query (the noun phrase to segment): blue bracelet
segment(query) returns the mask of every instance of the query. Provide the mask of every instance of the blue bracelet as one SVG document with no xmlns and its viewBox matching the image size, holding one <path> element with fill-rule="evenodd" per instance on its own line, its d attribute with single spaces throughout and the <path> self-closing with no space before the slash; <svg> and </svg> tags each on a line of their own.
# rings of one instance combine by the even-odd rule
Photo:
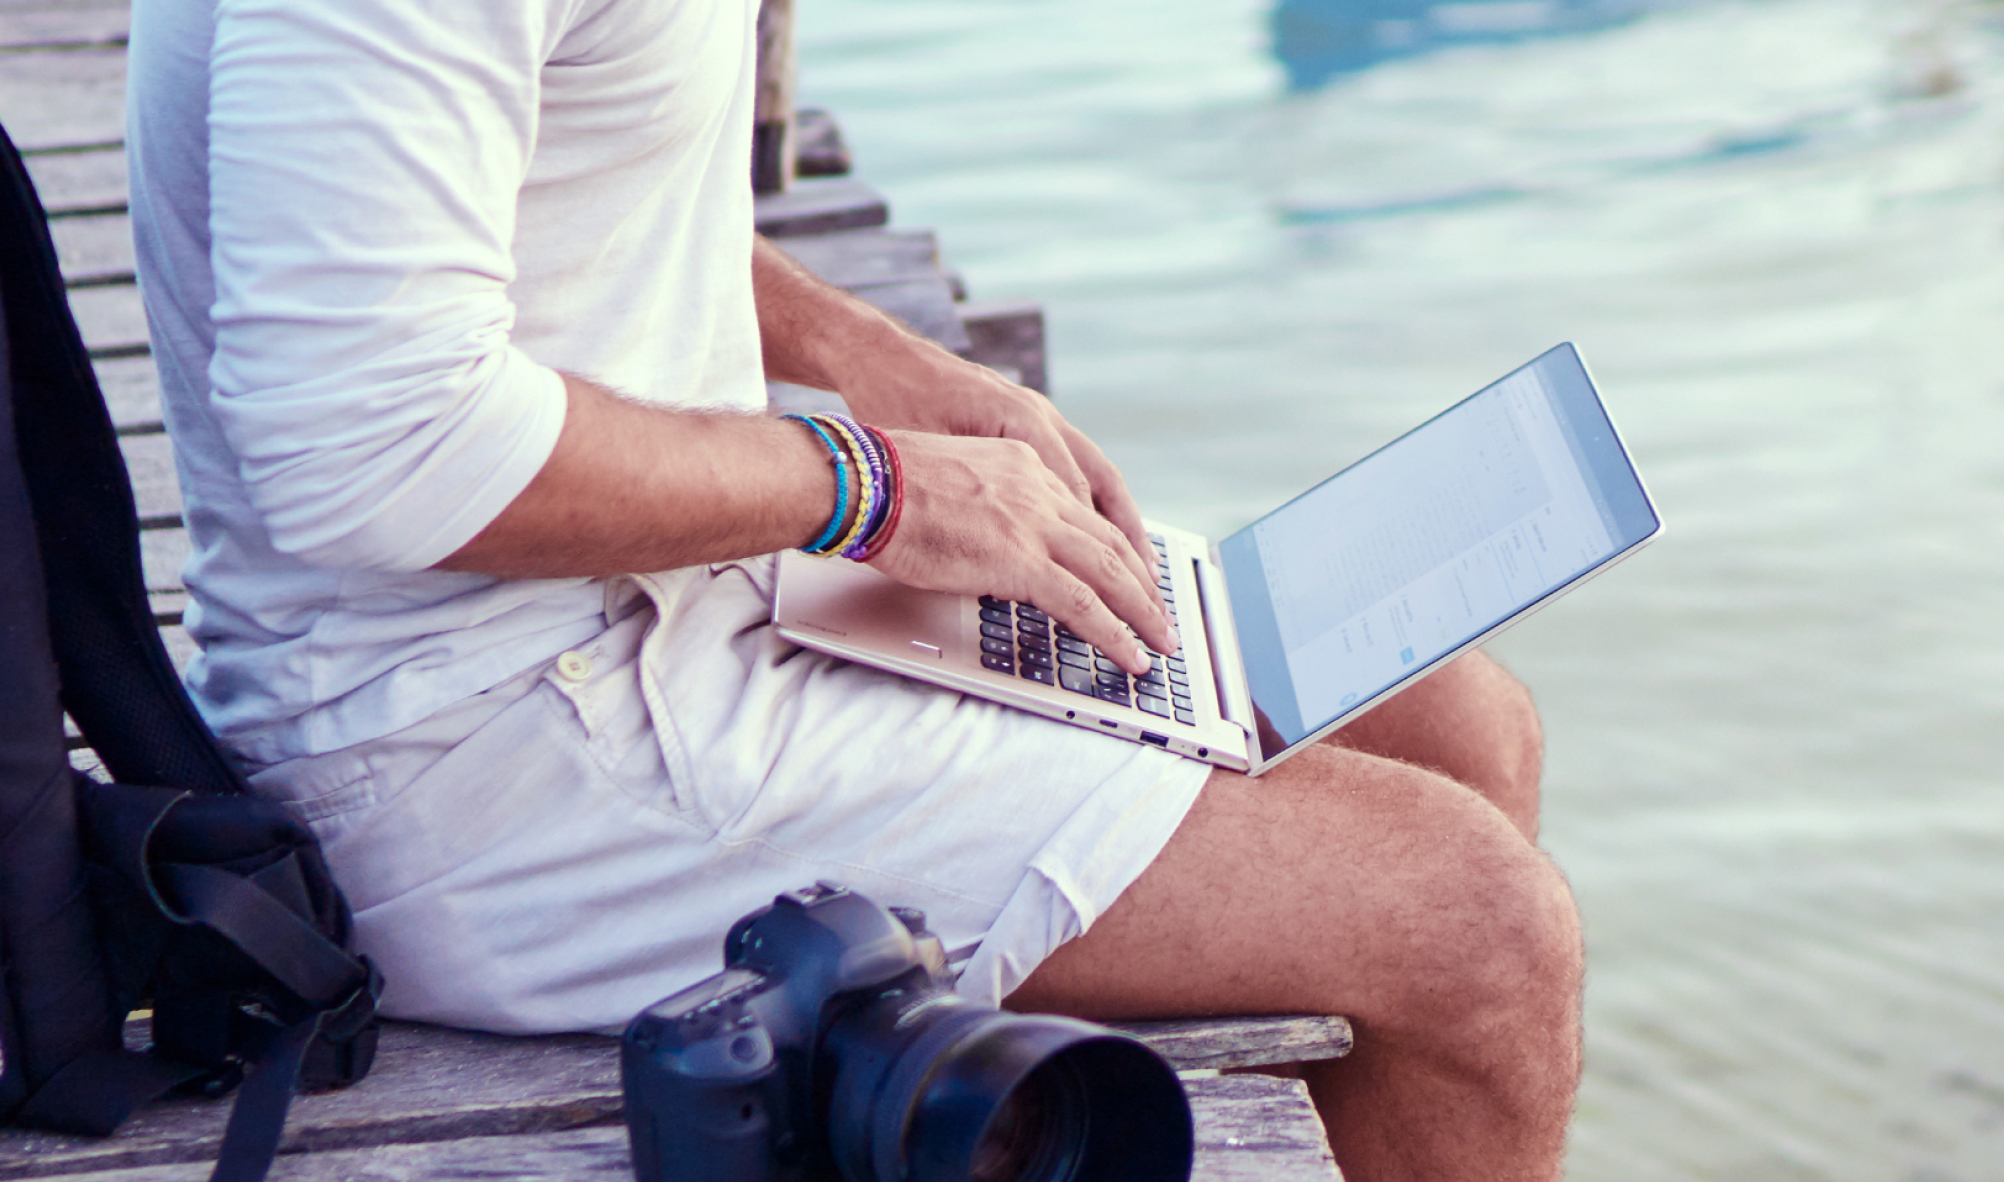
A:
<svg viewBox="0 0 2004 1182">
<path fill-rule="evenodd" d="M 845 470 L 848 464 L 847 455 L 819 424 L 801 414 L 789 414 L 781 416 L 807 425 L 828 449 L 835 463 L 838 497 L 834 514 L 825 531 L 812 542 L 801 548 L 804 552 L 816 555 L 827 553 L 826 549 L 836 538 L 847 514 L 849 493 Z"/>
</svg>

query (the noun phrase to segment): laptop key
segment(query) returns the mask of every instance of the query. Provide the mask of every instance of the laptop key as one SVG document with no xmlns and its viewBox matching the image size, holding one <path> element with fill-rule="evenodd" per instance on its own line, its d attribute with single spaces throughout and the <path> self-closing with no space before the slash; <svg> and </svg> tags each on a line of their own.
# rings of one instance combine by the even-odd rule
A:
<svg viewBox="0 0 2004 1182">
<path fill-rule="evenodd" d="M 979 613 L 980 619 L 985 622 L 1005 626 L 1013 623 L 1013 617 L 1005 610 L 982 608 Z"/>
<path fill-rule="evenodd" d="M 1066 666 L 1057 668 L 1059 684 L 1069 691 L 1089 696 L 1093 696 L 1095 684 L 1091 674 L 1083 670 Z"/>
<path fill-rule="evenodd" d="M 1134 686 L 1135 692 L 1141 697 L 1151 699 L 1158 699 L 1166 703 L 1170 696 L 1166 688 L 1156 684 L 1143 681 L 1137 681 Z"/>
<path fill-rule="evenodd" d="M 1050 634 L 1049 625 L 1032 620 L 1024 618 L 1017 620 L 1017 627 L 1019 631 L 1027 634 L 1047 638 Z"/>
<path fill-rule="evenodd" d="M 1135 705 L 1145 712 L 1165 719 L 1172 717 L 1172 709 L 1166 701 L 1153 697 L 1143 696 L 1136 700 Z"/>
<path fill-rule="evenodd" d="M 1173 697 L 1174 702 L 1177 707 L 1187 710 L 1194 710 L 1194 703 L 1192 699 L 1186 695 L 1176 693 Z"/>
<path fill-rule="evenodd" d="M 1025 633 L 1018 633 L 1018 642 L 1021 647 L 1038 651 L 1047 654 L 1051 652 L 1050 642 L 1045 638 Z"/>
<path fill-rule="evenodd" d="M 992 653 L 984 652 L 982 656 L 982 663 L 984 667 L 990 670 L 1006 674 L 1013 674 L 1015 670 L 1014 662 L 1007 657 Z"/>
<path fill-rule="evenodd" d="M 1038 609 L 1028 604 L 1018 604 L 1016 611 L 1019 618 L 1049 624 L 1049 617 Z"/>
<path fill-rule="evenodd" d="M 1120 675 L 1124 680 L 1125 670 L 1119 665 L 1103 655 L 1097 655 L 1094 662 L 1094 667 L 1102 673 Z"/>
<path fill-rule="evenodd" d="M 1095 686 L 1094 696 L 1101 700 L 1124 706 L 1131 706 L 1131 699 L 1124 689 L 1105 685 Z"/>
<path fill-rule="evenodd" d="M 1020 671 L 1022 677 L 1047 686 L 1055 686 L 1055 680 L 1054 671 L 1049 667 L 1025 664 Z"/>
<path fill-rule="evenodd" d="M 983 636 L 1006 642 L 1013 642 L 1015 634 L 1013 629 L 1002 625 L 987 622 L 983 622 L 980 626 L 980 631 Z"/>
<path fill-rule="evenodd" d="M 1061 634 L 1055 639 L 1055 645 L 1059 650 L 1076 654 L 1086 658 L 1090 661 L 1092 650 L 1091 646 L 1080 640 Z"/>
<path fill-rule="evenodd" d="M 990 610 L 1007 611 L 1012 607 L 1011 601 L 1003 601 L 986 594 L 979 596 L 979 602 L 982 607 Z"/>
<path fill-rule="evenodd" d="M 1196 725 L 1196 719 L 1195 714 L 1191 710 L 1178 708 L 1174 712 L 1174 716 L 1179 723 L 1186 725 L 1192 726 Z"/>
<path fill-rule="evenodd" d="M 1025 648 L 1020 651 L 1019 657 L 1022 664 L 1027 667 L 1034 666 L 1045 668 L 1051 668 L 1053 664 L 1051 655 L 1046 652 L 1040 652 L 1029 648 Z"/>
<path fill-rule="evenodd" d="M 1013 648 L 1008 642 L 984 635 L 981 639 L 981 647 L 984 653 L 1007 656 L 1013 653 Z"/>
<path fill-rule="evenodd" d="M 1089 672 L 1091 667 L 1090 658 L 1062 648 L 1055 654 L 1057 662 L 1061 665 Z"/>
<path fill-rule="evenodd" d="M 1187 690 L 1189 683 L 1188 673 L 1172 668 L 1166 672 L 1167 679 L 1171 684 L 1183 687 Z"/>
<path fill-rule="evenodd" d="M 1105 686 L 1115 686 L 1126 692 L 1128 681 L 1126 675 L 1122 673 L 1110 673 L 1102 671 L 1097 674 L 1096 680 L 1099 684 Z"/>
</svg>

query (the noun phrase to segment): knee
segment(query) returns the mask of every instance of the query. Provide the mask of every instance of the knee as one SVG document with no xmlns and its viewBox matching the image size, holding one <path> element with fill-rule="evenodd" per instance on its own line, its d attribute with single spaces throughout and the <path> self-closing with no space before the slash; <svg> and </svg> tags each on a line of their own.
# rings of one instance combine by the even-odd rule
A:
<svg viewBox="0 0 2004 1182">
<path fill-rule="evenodd" d="M 1464 780 L 1503 811 L 1525 836 L 1535 841 L 1537 834 L 1543 759 L 1543 727 L 1528 687 L 1484 653 L 1473 653 L 1452 665 L 1459 675 L 1457 708 L 1450 712 L 1465 733 L 1481 738 L 1473 747 Z"/>
<path fill-rule="evenodd" d="M 1466 843 L 1462 857 L 1444 860 L 1438 872 L 1452 880 L 1435 895 L 1440 910 L 1410 975 L 1401 1024 L 1430 1043 L 1482 1058 L 1538 1043 L 1566 1047 L 1576 1055 L 1584 961 L 1579 913 L 1563 876 L 1542 853 L 1514 835 Z"/>
</svg>

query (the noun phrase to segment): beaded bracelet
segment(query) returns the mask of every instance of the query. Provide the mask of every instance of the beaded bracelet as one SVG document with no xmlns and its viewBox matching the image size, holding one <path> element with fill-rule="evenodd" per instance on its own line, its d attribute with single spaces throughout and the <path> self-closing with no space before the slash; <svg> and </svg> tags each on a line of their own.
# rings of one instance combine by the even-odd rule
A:
<svg viewBox="0 0 2004 1182">
<path fill-rule="evenodd" d="M 837 488 L 837 505 L 827 528 L 812 542 L 800 549 L 807 553 L 817 555 L 828 553 L 847 515 L 849 496 L 847 473 L 848 456 L 823 427 L 812 418 L 797 414 L 788 414 L 781 417 L 798 421 L 806 425 L 829 450 L 834 463 Z"/>
</svg>

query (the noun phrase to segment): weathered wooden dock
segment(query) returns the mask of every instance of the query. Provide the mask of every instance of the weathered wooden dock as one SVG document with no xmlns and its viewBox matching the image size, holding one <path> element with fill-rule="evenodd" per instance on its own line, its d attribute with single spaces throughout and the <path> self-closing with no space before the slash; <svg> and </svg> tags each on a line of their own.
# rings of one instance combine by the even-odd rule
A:
<svg viewBox="0 0 2004 1182">
<path fill-rule="evenodd" d="M 125 53 L 130 0 L 0 0 L 0 118 L 22 150 L 47 210 L 72 305 L 118 431 L 141 518 L 143 566 L 157 621 L 178 664 L 194 650 L 180 623 L 186 598 L 179 575 L 188 550 L 170 441 L 164 430 L 145 317 L 136 285 L 123 144 Z M 485 1176 L 543 1179 L 630 1176 L 613 1042 L 588 1035 L 518 1039 L 394 1023 L 388 1026 L 374 1073 L 351 1090 L 300 1098 L 294 1110 L 273 1178 L 418 1180 Z M 851 175 L 838 128 L 824 112 L 793 111 L 786 0 L 767 0 L 779 20 L 760 39 L 787 63 L 762 93 L 757 227 L 821 277 L 898 317 L 942 345 L 1048 393 L 1042 311 L 1034 304 L 973 301 L 929 230 L 892 228 L 887 199 Z M 1350 1028 L 1341 1018 L 1264 1018 L 1143 1024 L 1132 1027 L 1183 1069 L 1198 1124 L 1198 1178 L 1328 1182 L 1338 1176 L 1326 1140 L 1299 1081 L 1216 1071 L 1336 1057 L 1350 1049 Z M 0 1128 L 0 1179 L 57 1177 L 105 1182 L 176 1182 L 206 1178 L 227 1112 L 225 1104 L 188 1099 L 155 1105 L 105 1141 Z M 812 393 L 776 387 L 774 401 L 813 400 Z M 96 760 L 77 738 L 73 760 L 88 771 Z"/>
</svg>

